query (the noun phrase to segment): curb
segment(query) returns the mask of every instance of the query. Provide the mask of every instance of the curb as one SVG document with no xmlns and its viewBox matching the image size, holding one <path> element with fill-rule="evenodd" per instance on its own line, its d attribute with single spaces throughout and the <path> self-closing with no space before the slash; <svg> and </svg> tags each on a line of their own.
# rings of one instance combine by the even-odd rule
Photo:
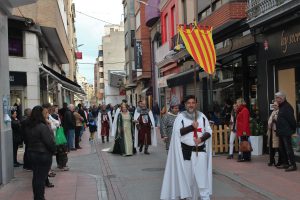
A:
<svg viewBox="0 0 300 200">
<path fill-rule="evenodd" d="M 282 198 L 277 197 L 279 196 L 273 196 L 275 195 L 262 189 L 253 184 L 248 182 L 237 175 L 217 169 L 213 169 L 213 174 L 218 174 L 226 177 L 232 180 L 233 181 L 238 183 L 250 189 L 263 196 L 272 200 L 285 200 Z"/>
</svg>

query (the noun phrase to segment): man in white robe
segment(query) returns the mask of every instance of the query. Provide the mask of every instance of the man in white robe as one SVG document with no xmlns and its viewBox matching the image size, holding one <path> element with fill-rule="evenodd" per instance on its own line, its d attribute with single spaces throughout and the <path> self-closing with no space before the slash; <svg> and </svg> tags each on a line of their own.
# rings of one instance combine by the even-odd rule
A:
<svg viewBox="0 0 300 200">
<path fill-rule="evenodd" d="M 112 119 L 111 112 L 106 110 L 106 105 L 102 105 L 101 109 L 98 114 L 97 125 L 97 133 L 99 141 L 101 139 L 102 139 L 102 143 L 105 143 L 105 137 L 107 137 L 107 142 L 109 142 L 109 136 L 111 135 L 112 129 Z"/>
<path fill-rule="evenodd" d="M 198 111 L 196 113 L 197 120 L 195 120 L 195 113 L 197 106 L 195 96 L 191 95 L 185 99 L 186 110 L 178 115 L 174 123 L 173 129 L 173 133 L 169 150 L 165 171 L 162 187 L 160 199 L 165 200 L 178 200 L 182 199 L 191 200 L 209 200 L 212 193 L 212 154 L 211 137 L 212 131 L 209 122 L 204 114 Z"/>
</svg>

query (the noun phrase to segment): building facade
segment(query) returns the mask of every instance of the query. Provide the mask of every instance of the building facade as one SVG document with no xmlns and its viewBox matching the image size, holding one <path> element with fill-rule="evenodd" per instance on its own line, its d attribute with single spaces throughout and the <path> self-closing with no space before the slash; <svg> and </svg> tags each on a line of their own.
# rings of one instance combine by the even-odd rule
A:
<svg viewBox="0 0 300 200">
<path fill-rule="evenodd" d="M 124 82 L 125 87 L 126 91 L 126 97 L 131 105 L 136 105 L 137 99 L 137 95 L 135 91 L 136 85 L 136 77 L 135 54 L 135 8 L 135 0 L 124 0 L 122 1 L 124 12 L 124 35 L 125 63 L 125 70 L 126 74 Z"/>
<path fill-rule="evenodd" d="M 31 108 L 37 105 L 48 102 L 57 105 L 61 107 L 63 102 L 74 103 L 74 95 L 84 93 L 76 82 L 76 75 L 77 65 L 75 55 L 75 51 L 77 48 L 74 20 L 75 16 L 75 7 L 71 0 L 60 0 L 54 1 L 46 0 L 42 1 L 40 0 L 33 4 L 19 7 L 13 11 L 13 15 L 9 21 L 9 55 L 11 86 L 11 96 L 10 100 L 12 105 L 17 101 L 15 100 L 20 98 L 23 110 L 28 107 Z M 24 81 L 16 81 L 20 79 Z"/>
<path fill-rule="evenodd" d="M 257 80 L 258 84 L 257 91 L 259 97 L 258 102 L 258 106 L 260 110 L 261 120 L 266 121 L 271 113 L 270 109 L 270 105 L 274 99 L 274 94 L 278 91 L 283 91 L 287 96 L 287 101 L 291 104 L 294 109 L 295 115 L 297 122 L 297 134 L 294 134 L 292 138 L 294 147 L 299 161 L 299 152 L 300 148 L 299 144 L 300 132 L 300 95 L 299 91 L 300 71 L 299 65 L 300 47 L 300 26 L 299 22 L 300 18 L 299 14 L 300 10 L 300 2 L 290 0 L 284 1 L 257 0 L 253 1 L 248 1 L 248 23 L 257 43 L 257 73 L 258 75 Z"/>
<path fill-rule="evenodd" d="M 124 26 L 122 22 L 120 25 L 105 25 L 105 34 L 102 38 L 103 54 L 103 72 L 99 72 L 104 75 L 102 79 L 100 76 L 100 84 L 104 81 L 104 102 L 102 103 L 115 105 L 121 103 L 122 99 L 126 98 L 125 94 L 121 93 L 122 88 L 124 88 L 123 83 L 125 74 L 124 69 L 125 63 L 124 40 Z M 120 75 L 120 77 L 118 76 L 117 80 L 113 78 L 116 73 Z M 115 84 L 114 81 L 118 81 Z"/>
<path fill-rule="evenodd" d="M 0 114 L 1 112 L 0 119 L 0 185 L 6 184 L 14 177 L 13 156 L 12 134 L 11 130 L 10 117 L 10 99 L 9 70 L 9 66 L 8 43 L 8 17 L 11 16 L 13 8 L 29 4 L 36 3 L 36 0 L 13 1 L 9 0 L 3 0 L 0 4 L 0 59 L 0 83 L 1 87 L 0 94 L 1 98 L 0 99 Z"/>
</svg>

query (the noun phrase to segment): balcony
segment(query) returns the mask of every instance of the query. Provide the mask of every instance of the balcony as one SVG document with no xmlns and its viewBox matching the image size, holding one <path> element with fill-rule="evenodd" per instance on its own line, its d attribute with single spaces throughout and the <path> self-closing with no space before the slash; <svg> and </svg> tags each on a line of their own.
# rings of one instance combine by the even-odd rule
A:
<svg viewBox="0 0 300 200">
<path fill-rule="evenodd" d="M 148 0 L 148 4 L 145 8 L 145 14 L 146 22 L 146 26 L 151 27 L 155 24 L 160 17 L 160 12 L 159 8 L 160 0 Z"/>
<path fill-rule="evenodd" d="M 247 11 L 248 17 L 248 22 L 251 28 L 259 25 L 264 24 L 271 20 L 281 16 L 286 13 L 291 12 L 298 7 L 300 7 L 300 1 L 290 0 L 248 0 L 248 7 Z"/>
</svg>

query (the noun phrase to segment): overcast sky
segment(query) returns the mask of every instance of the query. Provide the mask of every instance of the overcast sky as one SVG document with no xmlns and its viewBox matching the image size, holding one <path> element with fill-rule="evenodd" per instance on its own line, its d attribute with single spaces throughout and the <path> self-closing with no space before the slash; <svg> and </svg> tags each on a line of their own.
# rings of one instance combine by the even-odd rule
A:
<svg viewBox="0 0 300 200">
<path fill-rule="evenodd" d="M 83 52 L 83 59 L 78 61 L 78 63 L 94 63 L 97 57 L 98 51 L 98 47 L 101 43 L 101 38 L 104 32 L 104 27 L 105 23 L 88 17 L 76 12 L 75 26 L 76 26 L 77 41 L 78 45 L 83 44 L 78 50 Z M 122 0 L 72 0 L 75 4 L 76 11 L 79 11 L 100 19 L 106 21 L 116 24 L 119 24 L 123 18 L 122 17 L 123 11 Z M 87 78 L 88 82 L 94 84 L 94 64 L 79 64 L 79 73 Z"/>
</svg>

